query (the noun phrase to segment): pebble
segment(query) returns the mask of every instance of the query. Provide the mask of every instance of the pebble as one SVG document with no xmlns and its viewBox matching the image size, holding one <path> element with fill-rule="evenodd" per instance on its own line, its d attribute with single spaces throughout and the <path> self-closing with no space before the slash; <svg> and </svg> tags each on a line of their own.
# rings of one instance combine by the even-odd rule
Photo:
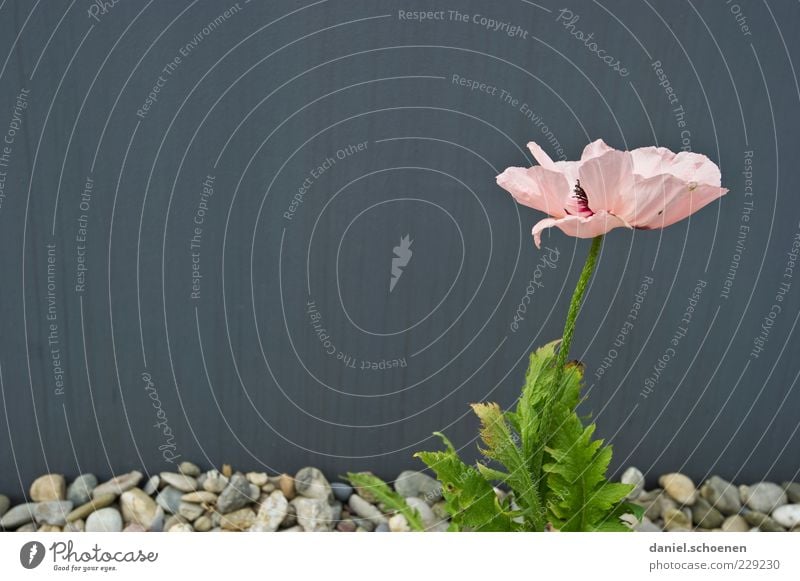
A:
<svg viewBox="0 0 800 581">
<path fill-rule="evenodd" d="M 772 518 L 785 528 L 792 529 L 800 525 L 800 503 L 796 503 L 794 504 L 786 504 L 775 509 L 772 514 Z"/>
<path fill-rule="evenodd" d="M 17 505 L 6 512 L 0 520 L 0 527 L 7 529 L 14 529 L 31 522 L 34 520 L 34 511 L 37 503 L 27 503 L 25 504 Z"/>
<path fill-rule="evenodd" d="M 691 517 L 687 516 L 683 511 L 675 508 L 667 508 L 664 513 L 664 526 L 665 530 L 673 532 L 676 531 L 684 531 L 692 529 L 692 522 Z"/>
<path fill-rule="evenodd" d="M 6 496 L 0 494 L 0 518 L 7 512 L 10 507 L 10 499 Z"/>
<path fill-rule="evenodd" d="M 731 515 L 725 519 L 720 528 L 726 532 L 745 532 L 749 531 L 750 527 L 745 519 L 739 515 Z"/>
<path fill-rule="evenodd" d="M 405 499 L 408 506 L 417 511 L 426 529 L 434 526 L 438 521 L 436 516 L 428 504 L 420 498 L 416 497 L 409 497 Z"/>
<path fill-rule="evenodd" d="M 143 526 L 137 523 L 130 523 L 125 526 L 122 532 L 135 532 L 139 533 L 148 531 Z"/>
<path fill-rule="evenodd" d="M 125 473 L 97 486 L 92 491 L 93 497 L 108 493 L 112 493 L 118 496 L 123 492 L 136 486 L 141 481 L 142 473 L 136 470 Z"/>
<path fill-rule="evenodd" d="M 303 531 L 312 532 L 327 531 L 332 529 L 334 520 L 333 516 L 332 508 L 326 499 L 311 498 L 300 496 L 292 500 L 292 504 L 296 510 L 297 522 Z"/>
<path fill-rule="evenodd" d="M 350 496 L 348 501 L 348 505 L 351 512 L 370 521 L 376 525 L 387 521 L 386 517 L 382 514 L 378 508 L 368 502 L 359 495 L 357 493 Z"/>
<path fill-rule="evenodd" d="M 157 504 L 166 512 L 173 514 L 177 513 L 184 493 L 170 486 L 168 486 L 162 489 L 155 499 Z"/>
<path fill-rule="evenodd" d="M 278 481 L 278 485 L 284 496 L 287 500 L 291 501 L 296 495 L 295 485 L 294 480 L 290 475 L 284 473 L 280 475 Z"/>
<path fill-rule="evenodd" d="M 336 526 L 336 530 L 340 532 L 355 532 L 357 528 L 356 524 L 353 520 L 347 519 L 348 520 L 343 520 L 339 522 Z"/>
<path fill-rule="evenodd" d="M 250 528 L 256 522 L 256 514 L 251 508 L 242 508 L 222 515 L 220 523 L 223 529 L 235 531 L 244 531 Z"/>
<path fill-rule="evenodd" d="M 155 516 L 149 528 L 149 531 L 154 532 L 163 532 L 164 528 L 165 516 L 165 512 L 162 507 L 158 506 L 156 510 Z"/>
<path fill-rule="evenodd" d="M 645 516 L 643 516 L 641 521 L 635 525 L 634 524 L 634 529 L 639 532 L 660 532 L 662 531 L 661 527 L 653 523 L 650 519 Z"/>
<path fill-rule="evenodd" d="M 692 512 L 693 522 L 696 526 L 708 529 L 716 528 L 720 527 L 725 517 L 707 501 L 703 498 L 698 498 L 692 508 Z"/>
<path fill-rule="evenodd" d="M 37 531 L 37 527 L 33 522 L 23 525 L 17 529 L 17 532 L 22 533 L 35 532 Z"/>
<path fill-rule="evenodd" d="M 177 523 L 170 527 L 167 532 L 171 533 L 186 532 L 193 532 L 194 530 L 191 524 L 185 523 Z"/>
<path fill-rule="evenodd" d="M 170 531 L 168 530 L 177 524 L 185 524 L 186 522 L 184 518 L 179 515 L 175 514 L 166 519 L 162 524 L 162 529 L 165 531 Z"/>
<path fill-rule="evenodd" d="M 216 507 L 219 512 L 223 514 L 235 511 L 242 508 L 255 501 L 259 498 L 260 494 L 258 487 L 251 485 L 244 475 L 237 473 L 232 476 L 227 486 L 218 497 Z"/>
<path fill-rule="evenodd" d="M 645 516 L 652 521 L 657 520 L 661 515 L 661 498 L 664 492 L 660 489 L 655 489 L 655 490 L 643 492 L 633 503 L 642 507 L 645 511 Z"/>
<path fill-rule="evenodd" d="M 210 531 L 213 526 L 212 521 L 210 517 L 204 514 L 195 520 L 193 524 L 194 529 L 199 532 L 205 532 Z"/>
<path fill-rule="evenodd" d="M 105 494 L 97 497 L 80 506 L 77 507 L 66 516 L 66 521 L 71 522 L 79 520 L 84 520 L 93 512 L 101 508 L 104 508 L 111 505 L 116 499 L 116 495 L 112 494 Z"/>
<path fill-rule="evenodd" d="M 357 524 L 357 530 L 362 531 L 371 532 L 376 529 L 376 524 L 369 520 L 359 517 L 353 517 L 352 520 Z M 380 524 L 386 524 L 385 522 Z"/>
<path fill-rule="evenodd" d="M 304 530 L 301 526 L 297 525 L 299 526 L 294 526 L 289 528 L 283 529 L 278 532 L 304 532 Z"/>
<path fill-rule="evenodd" d="M 220 493 L 225 489 L 229 482 L 228 478 L 222 475 L 216 470 L 212 470 L 206 473 L 206 477 L 203 481 L 203 489 L 210 492 L 216 493 Z"/>
<path fill-rule="evenodd" d="M 620 479 L 621 483 L 631 485 L 634 487 L 626 497 L 627 500 L 634 500 L 640 496 L 644 489 L 645 480 L 643 474 L 638 468 L 631 466 L 625 470 Z"/>
<path fill-rule="evenodd" d="M 403 497 L 421 497 L 430 503 L 434 503 L 442 498 L 442 486 L 438 481 L 424 473 L 415 471 L 408 470 L 400 473 L 394 483 L 395 490 Z"/>
<path fill-rule="evenodd" d="M 157 515 L 158 506 L 155 500 L 149 496 L 141 488 L 133 488 L 122 493 L 120 500 L 120 507 L 125 523 L 136 523 L 141 525 L 146 528 L 150 528 Z"/>
<path fill-rule="evenodd" d="M 73 503 L 67 500 L 55 500 L 53 501 L 47 501 L 38 503 L 34 510 L 34 518 L 37 523 L 42 524 L 61 526 L 65 525 L 67 515 L 72 511 Z"/>
<path fill-rule="evenodd" d="M 739 497 L 739 493 L 735 486 L 718 476 L 713 476 L 705 482 L 701 488 L 700 494 L 706 500 L 723 515 L 733 515 L 738 513 L 741 508 L 741 502 Z"/>
<path fill-rule="evenodd" d="M 790 503 L 800 503 L 800 483 L 794 482 L 783 482 L 782 485 L 787 495 L 788 501 Z"/>
<path fill-rule="evenodd" d="M 212 504 L 216 502 L 218 495 L 214 493 L 207 491 L 203 490 L 189 493 L 182 495 L 181 499 L 183 502 L 196 503 L 201 503 Z"/>
<path fill-rule="evenodd" d="M 391 532 L 388 523 L 379 523 L 375 529 L 375 532 Z"/>
<path fill-rule="evenodd" d="M 269 479 L 267 474 L 263 472 L 249 472 L 245 475 L 249 482 L 259 487 L 261 487 L 268 483 Z"/>
<path fill-rule="evenodd" d="M 289 503 L 280 490 L 276 490 L 270 494 L 266 501 L 260 507 L 257 516 L 257 523 L 261 525 L 261 530 L 267 532 L 272 532 L 277 531 L 281 524 L 287 516 Z"/>
<path fill-rule="evenodd" d="M 180 473 L 193 478 L 200 476 L 201 472 L 199 467 L 193 463 L 188 461 L 184 461 L 179 465 L 178 469 Z"/>
<path fill-rule="evenodd" d="M 79 506 L 88 502 L 91 498 L 92 491 L 98 484 L 98 480 L 94 474 L 87 473 L 79 476 L 71 483 L 66 492 L 67 499 L 72 502 L 74 506 Z"/>
<path fill-rule="evenodd" d="M 330 501 L 333 497 L 331 486 L 321 471 L 313 467 L 306 467 L 299 470 L 294 478 L 294 485 L 296 493 L 307 498 Z"/>
<path fill-rule="evenodd" d="M 85 532 L 85 521 L 82 519 L 78 519 L 71 522 L 67 522 L 63 529 L 64 532 L 73 533 L 81 532 Z"/>
<path fill-rule="evenodd" d="M 760 482 L 749 486 L 743 485 L 739 487 L 740 499 L 742 503 L 747 505 L 750 509 L 768 514 L 772 513 L 774 509 L 787 503 L 787 498 L 784 489 L 774 483 L 768 482 Z"/>
<path fill-rule="evenodd" d="M 191 522 L 195 521 L 199 517 L 204 514 L 205 510 L 201 505 L 195 503 L 185 502 L 181 502 L 178 512 L 179 515 L 182 516 Z"/>
<path fill-rule="evenodd" d="M 160 475 L 161 481 L 170 486 L 185 493 L 192 492 L 198 488 L 197 481 L 194 477 L 183 474 L 167 472 L 162 472 Z"/>
<path fill-rule="evenodd" d="M 749 524 L 764 532 L 785 532 L 786 529 L 768 515 L 757 511 L 747 511 L 742 515 Z"/>
<path fill-rule="evenodd" d="M 36 502 L 60 500 L 66 499 L 66 484 L 64 476 L 60 474 L 46 474 L 36 479 L 32 484 L 30 490 L 30 496 L 32 500 Z"/>
<path fill-rule="evenodd" d="M 698 494 L 695 484 L 689 477 L 679 473 L 673 473 L 664 475 L 659 478 L 659 484 L 667 493 L 674 500 L 683 505 L 692 505 L 696 501 Z"/>
<path fill-rule="evenodd" d="M 288 507 L 286 516 L 282 522 L 280 526 L 286 528 L 297 525 L 297 513 L 295 507 L 290 503 Z"/>
<path fill-rule="evenodd" d="M 330 484 L 334 496 L 339 502 L 346 503 L 354 491 L 353 487 L 348 484 L 340 482 L 334 482 Z"/>
<path fill-rule="evenodd" d="M 61 526 L 44 524 L 40 526 L 37 530 L 39 532 L 62 532 L 62 528 Z"/>
<path fill-rule="evenodd" d="M 85 532 L 118 532 L 122 531 L 123 525 L 122 517 L 117 509 L 108 507 L 96 511 L 90 514 L 85 523 Z"/>
<path fill-rule="evenodd" d="M 152 475 L 148 480 L 142 488 L 147 494 L 152 496 L 157 493 L 160 486 L 160 479 L 159 475 Z"/>
<path fill-rule="evenodd" d="M 411 530 L 407 520 L 403 514 L 397 513 L 389 518 L 388 523 L 389 530 L 392 532 L 408 532 Z"/>
</svg>

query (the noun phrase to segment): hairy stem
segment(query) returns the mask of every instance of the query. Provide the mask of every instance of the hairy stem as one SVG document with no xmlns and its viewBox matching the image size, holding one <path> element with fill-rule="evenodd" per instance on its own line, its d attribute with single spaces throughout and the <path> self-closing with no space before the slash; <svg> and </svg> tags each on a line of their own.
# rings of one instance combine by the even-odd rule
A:
<svg viewBox="0 0 800 581">
<path fill-rule="evenodd" d="M 540 494 L 540 498 L 544 499 L 545 485 L 542 467 L 544 448 L 550 440 L 551 432 L 550 425 L 553 406 L 559 400 L 564 372 L 571 344 L 574 336 L 576 320 L 579 313 L 588 284 L 594 271 L 601 246 L 603 236 L 599 235 L 593 239 L 586 261 L 572 296 L 564 328 L 561 344 L 555 360 L 555 373 L 552 386 L 553 391 L 550 398 L 546 401 L 542 410 L 542 420 L 540 424 L 539 447 L 532 461 L 532 473 L 534 480 L 538 479 Z"/>
<path fill-rule="evenodd" d="M 556 359 L 556 366 L 554 382 L 555 390 L 559 389 L 565 366 L 574 334 L 576 320 L 579 313 L 585 292 L 594 270 L 602 243 L 602 235 L 594 238 L 585 263 L 571 300 L 565 324 L 561 344 Z"/>
</svg>

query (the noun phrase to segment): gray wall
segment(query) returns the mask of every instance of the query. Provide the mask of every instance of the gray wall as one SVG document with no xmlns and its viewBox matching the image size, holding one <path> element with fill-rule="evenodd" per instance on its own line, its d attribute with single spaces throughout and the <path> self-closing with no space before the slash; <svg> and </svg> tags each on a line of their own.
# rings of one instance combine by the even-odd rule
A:
<svg viewBox="0 0 800 581">
<path fill-rule="evenodd" d="M 0 10 L 0 134 L 14 133 L 5 162 L 0 221 L 0 371 L 0 489 L 17 497 L 34 476 L 45 471 L 113 473 L 143 466 L 151 472 L 169 469 L 172 456 L 205 464 L 288 472 L 312 463 L 334 475 L 365 468 L 387 477 L 418 464 L 411 453 L 440 445 L 429 434 L 440 429 L 472 455 L 476 424 L 466 404 L 483 399 L 512 405 L 522 380 L 527 352 L 559 336 L 567 304 L 589 244 L 552 231 L 544 242 L 559 255 L 548 267 L 528 234 L 542 214 L 516 205 L 493 181 L 503 167 L 532 163 L 523 144 L 536 139 L 554 156 L 577 157 L 587 141 L 600 137 L 619 149 L 656 144 L 705 153 L 721 165 L 727 197 L 665 231 L 615 231 L 607 237 L 572 349 L 587 364 L 587 411 L 615 448 L 615 470 L 633 463 L 651 475 L 681 469 L 699 480 L 711 472 L 742 481 L 794 478 L 800 468 L 798 334 L 800 282 L 785 275 L 798 232 L 798 42 L 794 29 L 800 10 L 795 2 L 574 1 L 571 29 L 560 3 L 515 1 L 276 1 L 228 2 L 119 2 L 102 14 L 88 2 L 6 0 Z M 393 249 L 405 234 L 413 238 L 411 259 L 390 293 Z M 446 20 L 417 22 L 401 18 L 400 12 L 434 7 Z M 614 343 L 637 299 L 642 306 L 624 341 Z M 515 329 L 510 326 L 533 278 L 531 305 Z M 498 88 L 472 91 L 453 80 L 455 75 Z M 688 326 L 682 320 L 698 283 L 702 287 Z M 760 354 L 752 349 L 767 318 L 769 336 Z M 480 14 L 517 28 L 486 29 Z M 621 64 L 609 67 L 592 50 L 604 50 Z M 682 326 L 674 353 L 667 351 Z"/>
</svg>

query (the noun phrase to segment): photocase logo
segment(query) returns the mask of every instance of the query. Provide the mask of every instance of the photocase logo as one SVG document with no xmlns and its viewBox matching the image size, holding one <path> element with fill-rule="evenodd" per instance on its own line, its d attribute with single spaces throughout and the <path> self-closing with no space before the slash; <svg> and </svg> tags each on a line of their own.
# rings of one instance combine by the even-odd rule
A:
<svg viewBox="0 0 800 581">
<path fill-rule="evenodd" d="M 32 541 L 24 544 L 20 551 L 20 562 L 25 569 L 33 569 L 39 566 L 45 557 L 45 548 L 43 544 L 37 541 Z"/>
<path fill-rule="evenodd" d="M 400 246 L 394 246 L 393 251 L 395 256 L 392 259 L 390 284 L 389 291 L 392 292 L 403 273 L 403 270 L 409 263 L 413 253 L 410 248 L 413 242 L 410 238 L 408 233 L 400 239 Z"/>
</svg>

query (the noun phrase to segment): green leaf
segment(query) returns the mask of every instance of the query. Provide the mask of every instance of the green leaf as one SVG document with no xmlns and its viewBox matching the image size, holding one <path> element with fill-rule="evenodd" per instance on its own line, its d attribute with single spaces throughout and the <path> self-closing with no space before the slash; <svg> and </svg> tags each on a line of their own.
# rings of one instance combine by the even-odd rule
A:
<svg viewBox="0 0 800 581">
<path fill-rule="evenodd" d="M 367 489 L 382 503 L 389 509 L 401 513 L 405 518 L 412 530 L 419 531 L 424 531 L 425 527 L 417 511 L 410 507 L 402 496 L 394 491 L 382 480 L 376 476 L 366 472 L 356 473 L 347 473 L 346 479 L 354 486 Z"/>
<path fill-rule="evenodd" d="M 602 440 L 592 440 L 596 425 L 584 426 L 572 408 L 557 406 L 554 416 L 558 426 L 546 450 L 551 460 L 543 467 L 547 475 L 548 492 L 546 496 L 548 515 L 554 527 L 563 531 L 630 530 L 619 518 L 628 510 L 623 505 L 623 500 L 632 489 L 631 485 L 608 482 L 605 477 L 612 454 L 611 446 L 604 446 Z"/>
<path fill-rule="evenodd" d="M 501 480 L 514 490 L 516 500 L 524 517 L 534 529 L 544 528 L 543 509 L 538 490 L 538 483 L 533 480 L 527 459 L 518 443 L 520 438 L 511 428 L 498 404 L 492 403 L 472 404 L 474 411 L 481 421 L 480 436 L 486 448 L 479 450 L 487 459 L 495 461 L 506 469 L 505 477 Z M 492 471 L 496 475 L 503 474 L 498 471 Z"/>
<path fill-rule="evenodd" d="M 465 464 L 459 457 L 450 441 L 443 434 L 436 432 L 446 445 L 446 450 L 434 452 L 419 452 L 414 455 L 421 460 L 436 473 L 438 480 L 443 484 L 443 494 L 448 512 L 451 516 L 451 530 L 467 530 L 485 532 L 520 530 L 512 520 L 513 516 L 500 505 L 491 483 L 484 478 L 475 467 Z"/>
</svg>

